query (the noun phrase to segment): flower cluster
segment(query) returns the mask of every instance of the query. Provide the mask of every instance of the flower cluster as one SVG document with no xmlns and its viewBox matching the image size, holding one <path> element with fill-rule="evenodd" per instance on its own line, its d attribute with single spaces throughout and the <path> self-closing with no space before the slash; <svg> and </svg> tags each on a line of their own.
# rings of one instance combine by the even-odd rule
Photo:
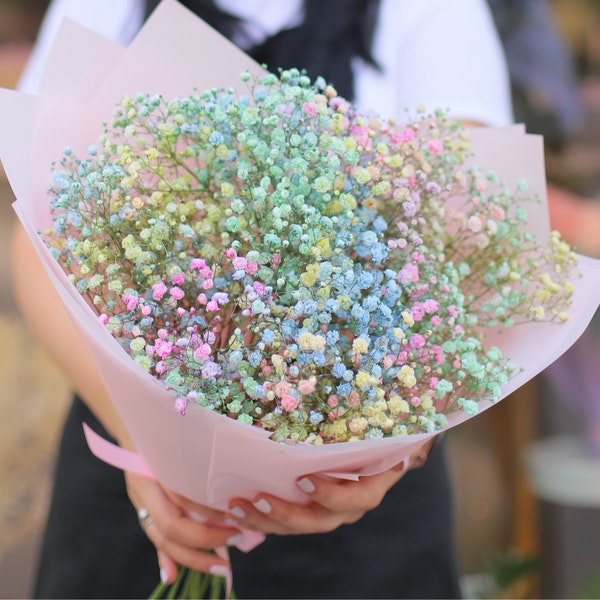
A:
<svg viewBox="0 0 600 600">
<path fill-rule="evenodd" d="M 140 95 L 122 100 L 89 157 L 80 159 L 68 148 L 54 173 L 51 197 L 55 229 L 44 234 L 47 244 L 100 319 L 134 360 L 174 392 L 176 409 L 183 414 L 191 402 L 272 431 L 274 439 L 324 443 L 437 430 L 444 425 L 446 412 L 462 409 L 474 415 L 480 398 L 495 399 L 515 368 L 499 349 L 484 347 L 483 333 L 529 320 L 565 320 L 575 262 L 571 249 L 554 234 L 548 244 L 541 244 L 526 232 L 526 204 L 535 201 L 524 187 L 508 191 L 494 175 L 465 166 L 470 154 L 467 131 L 440 111 L 433 114 L 418 112 L 403 125 L 360 114 L 320 78 L 313 83 L 302 73 L 293 69 L 255 79 L 244 73 L 245 90 L 212 90 L 182 98 Z"/>
</svg>

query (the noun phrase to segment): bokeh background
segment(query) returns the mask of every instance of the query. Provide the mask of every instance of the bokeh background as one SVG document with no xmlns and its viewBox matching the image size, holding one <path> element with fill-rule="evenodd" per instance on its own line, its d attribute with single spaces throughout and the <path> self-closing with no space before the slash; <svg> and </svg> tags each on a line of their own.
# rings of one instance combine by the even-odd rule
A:
<svg viewBox="0 0 600 600">
<path fill-rule="evenodd" d="M 471 598 L 600 598 L 600 337 L 597 317 L 586 334 L 586 340 L 559 364 L 492 409 L 447 435 L 448 458 L 455 489 L 456 530 L 466 595 Z M 37 345 L 18 314 L 11 291 L 9 263 L 11 229 L 15 218 L 11 208 L 12 193 L 0 166 L 0 598 L 27 598 L 30 594 L 31 579 L 48 502 L 56 444 L 69 397 L 68 385 L 49 357 Z M 572 100 L 577 116 L 558 140 L 548 136 L 546 168 L 554 189 L 550 206 L 553 225 L 583 253 L 600 257 L 600 2 L 596 0 L 541 0 L 549 6 L 553 29 L 564 45 L 573 71 Z M 0 0 L 0 87 L 15 87 L 47 4 L 46 0 Z M 530 85 L 521 101 L 538 116 L 550 106 L 544 91 Z M 507 40 L 515 24 L 505 22 Z M 531 130 L 545 125 L 532 119 Z"/>
</svg>

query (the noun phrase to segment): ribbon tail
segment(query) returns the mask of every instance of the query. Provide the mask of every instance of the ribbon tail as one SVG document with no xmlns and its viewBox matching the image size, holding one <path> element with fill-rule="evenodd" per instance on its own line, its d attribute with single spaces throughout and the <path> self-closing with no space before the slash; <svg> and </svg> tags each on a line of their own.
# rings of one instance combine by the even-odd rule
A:
<svg viewBox="0 0 600 600">
<path fill-rule="evenodd" d="M 96 433 L 85 423 L 83 423 L 84 434 L 90 451 L 98 458 L 106 463 L 123 470 L 133 472 L 151 479 L 155 479 L 154 475 L 147 464 L 141 456 L 133 452 L 124 449 L 106 440 Z"/>
</svg>

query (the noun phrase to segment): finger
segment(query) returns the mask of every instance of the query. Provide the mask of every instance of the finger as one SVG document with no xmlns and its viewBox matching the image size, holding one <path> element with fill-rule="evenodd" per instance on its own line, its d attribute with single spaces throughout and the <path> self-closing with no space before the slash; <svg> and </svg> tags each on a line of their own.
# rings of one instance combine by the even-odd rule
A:
<svg viewBox="0 0 600 600">
<path fill-rule="evenodd" d="M 156 528 L 151 526 L 149 536 L 158 550 L 159 561 L 161 580 L 167 583 L 172 583 L 177 576 L 179 565 L 198 571 L 222 576 L 226 576 L 230 570 L 230 565 L 228 561 L 216 555 L 214 552 L 197 549 L 182 545 L 167 539 L 161 539 L 155 535 Z"/>
<path fill-rule="evenodd" d="M 347 513 L 366 512 L 375 508 L 380 504 L 387 491 L 406 473 L 406 462 L 404 461 L 394 468 L 377 475 L 361 476 L 358 481 L 351 481 L 313 475 L 302 478 L 297 482 L 300 487 L 312 501 L 335 513 Z"/>
<path fill-rule="evenodd" d="M 150 517 L 141 520 L 147 536 L 157 549 L 159 562 L 161 581 L 171 584 L 177 576 L 178 564 L 196 570 L 211 573 L 222 576 L 226 576 L 230 567 L 228 561 L 218 557 L 215 553 L 182 543 L 176 538 L 166 536 L 160 528 L 159 524 Z M 199 545 L 206 549 L 210 547 L 205 536 L 197 538 Z M 207 531 L 211 529 L 221 529 L 217 528 L 204 527 Z M 226 541 L 217 545 L 222 546 L 227 543 Z"/>
<path fill-rule="evenodd" d="M 174 560 L 171 559 L 168 555 L 161 551 L 157 549 L 158 562 L 160 570 L 160 579 L 163 584 L 172 584 L 175 580 L 177 576 L 178 572 L 178 567 Z"/>
<path fill-rule="evenodd" d="M 244 527 L 261 531 L 265 533 L 273 533 L 282 535 L 297 534 L 323 533 L 331 531 L 343 524 L 354 522 L 365 513 L 360 511 L 335 513 L 316 503 L 311 503 L 304 505 L 288 502 L 276 497 L 265 494 L 261 494 L 255 498 L 253 502 L 243 499 L 234 499 L 230 504 L 232 517 Z"/>
<path fill-rule="evenodd" d="M 171 543 L 198 548 L 211 549 L 228 544 L 227 540 L 240 533 L 239 529 L 229 526 L 215 526 L 203 523 L 189 516 L 181 507 L 174 503 L 157 482 L 133 475 L 127 478 L 131 489 L 130 496 L 135 505 L 144 507 L 153 521 L 152 526 L 146 528 L 147 535 L 159 549 L 165 549 Z"/>
<path fill-rule="evenodd" d="M 217 510 L 212 508 L 195 502 L 185 497 L 168 490 L 163 490 L 166 495 L 178 506 L 186 513 L 197 521 L 201 522 L 205 520 L 209 520 L 213 522 L 223 522 L 225 519 L 225 512 Z"/>
</svg>

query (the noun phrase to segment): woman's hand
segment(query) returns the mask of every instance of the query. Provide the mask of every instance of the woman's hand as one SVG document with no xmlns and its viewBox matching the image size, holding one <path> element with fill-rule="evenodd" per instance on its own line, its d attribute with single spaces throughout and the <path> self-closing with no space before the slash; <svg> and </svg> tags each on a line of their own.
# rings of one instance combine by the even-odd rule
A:
<svg viewBox="0 0 600 600">
<path fill-rule="evenodd" d="M 411 469 L 422 465 L 426 459 L 431 442 L 428 442 L 425 446 L 391 469 L 380 474 L 362 477 L 357 481 L 350 481 L 315 475 L 302 478 L 297 483 L 301 490 L 306 493 L 308 503 L 303 505 L 285 501 L 275 496 L 264 493 L 260 493 L 250 501 L 242 498 L 233 499 L 229 504 L 230 512 L 226 517 L 233 519 L 245 528 L 258 530 L 262 532 L 285 535 L 296 534 L 325 533 L 333 530 L 342 525 L 356 522 L 367 512 L 375 508 L 380 504 L 388 490 Z"/>
<path fill-rule="evenodd" d="M 240 530 L 234 527 L 215 524 L 223 522 L 225 516 L 223 512 L 204 507 L 185 499 L 166 490 L 157 482 L 127 471 L 125 477 L 129 496 L 140 517 L 140 523 L 146 534 L 157 550 L 161 581 L 172 584 L 177 575 L 177 564 L 196 570 L 222 576 L 227 575 L 230 567 L 228 561 L 216 555 L 211 550 L 235 543 Z"/>
</svg>

